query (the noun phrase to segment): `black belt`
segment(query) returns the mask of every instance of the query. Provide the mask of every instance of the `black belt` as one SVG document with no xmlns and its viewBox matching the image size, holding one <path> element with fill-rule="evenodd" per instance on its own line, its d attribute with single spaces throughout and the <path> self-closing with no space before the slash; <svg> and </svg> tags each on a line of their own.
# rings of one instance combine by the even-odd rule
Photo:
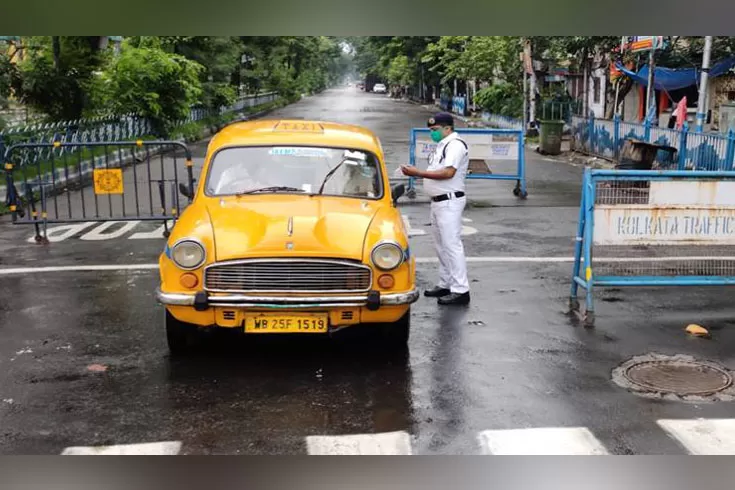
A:
<svg viewBox="0 0 735 490">
<path fill-rule="evenodd" d="M 433 202 L 440 202 L 451 199 L 452 194 L 453 195 L 457 198 L 461 198 L 461 197 L 465 196 L 465 193 L 461 191 L 457 191 L 457 192 L 430 197 Z"/>
</svg>

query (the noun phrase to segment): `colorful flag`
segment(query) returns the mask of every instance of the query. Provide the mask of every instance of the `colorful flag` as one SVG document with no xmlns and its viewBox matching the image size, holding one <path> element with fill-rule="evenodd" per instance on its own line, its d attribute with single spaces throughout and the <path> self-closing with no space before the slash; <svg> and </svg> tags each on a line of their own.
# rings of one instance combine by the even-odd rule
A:
<svg viewBox="0 0 735 490">
<path fill-rule="evenodd" d="M 675 124 L 676 129 L 682 129 L 684 123 L 687 119 L 687 98 L 685 95 L 680 101 L 673 112 L 673 114 L 676 118 L 676 126 Z"/>
</svg>

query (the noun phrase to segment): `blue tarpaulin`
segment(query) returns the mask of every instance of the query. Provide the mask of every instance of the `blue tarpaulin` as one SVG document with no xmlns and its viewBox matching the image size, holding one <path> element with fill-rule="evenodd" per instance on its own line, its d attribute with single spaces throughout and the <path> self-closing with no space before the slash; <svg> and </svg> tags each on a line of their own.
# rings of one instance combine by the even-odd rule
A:
<svg viewBox="0 0 735 490">
<path fill-rule="evenodd" d="M 654 88 L 660 90 L 664 90 L 668 92 L 699 84 L 701 69 L 697 68 L 671 69 L 672 68 L 654 67 Z M 723 75 L 735 67 L 735 56 L 720 61 L 710 67 L 709 77 L 712 78 Z M 648 82 L 648 66 L 644 67 L 636 73 L 628 70 L 619 63 L 615 63 L 617 68 L 640 85 L 647 86 Z"/>
</svg>

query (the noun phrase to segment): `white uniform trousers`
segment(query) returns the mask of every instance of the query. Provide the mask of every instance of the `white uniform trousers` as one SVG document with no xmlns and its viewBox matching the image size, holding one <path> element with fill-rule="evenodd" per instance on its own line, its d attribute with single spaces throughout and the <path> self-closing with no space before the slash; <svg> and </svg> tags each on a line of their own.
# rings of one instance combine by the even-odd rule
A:
<svg viewBox="0 0 735 490">
<path fill-rule="evenodd" d="M 438 287 L 448 289 L 453 293 L 465 293 L 469 291 L 466 261 L 461 235 L 462 227 L 462 214 L 466 204 L 466 197 L 456 198 L 454 196 L 450 199 L 438 202 L 431 202 L 431 226 L 436 251 L 439 261 L 439 278 Z"/>
</svg>

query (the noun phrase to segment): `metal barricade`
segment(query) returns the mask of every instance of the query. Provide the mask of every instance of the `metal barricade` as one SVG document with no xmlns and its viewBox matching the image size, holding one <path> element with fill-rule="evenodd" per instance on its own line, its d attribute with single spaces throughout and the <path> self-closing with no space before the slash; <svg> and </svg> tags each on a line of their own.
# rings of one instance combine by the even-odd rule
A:
<svg viewBox="0 0 735 490">
<path fill-rule="evenodd" d="M 523 199 L 527 197 L 525 158 L 525 148 L 524 131 L 520 129 L 477 129 L 459 128 L 455 130 L 467 144 L 469 149 L 470 166 L 467 178 L 474 179 L 516 181 L 516 185 L 513 191 L 514 195 Z M 410 148 L 409 165 L 415 166 L 422 161 L 424 168 L 428 165 L 428 159 L 438 145 L 429 138 L 430 132 L 428 128 L 412 128 L 410 135 Z M 504 161 L 506 166 L 512 162 L 514 170 L 507 173 L 500 173 L 489 167 L 495 163 L 501 165 Z M 416 198 L 415 184 L 416 178 L 410 177 L 408 181 L 407 196 L 412 199 Z"/>
<path fill-rule="evenodd" d="M 46 230 L 48 224 L 94 221 L 163 221 L 165 228 L 164 236 L 169 236 L 168 221 L 175 222 L 185 205 L 179 201 L 180 186 L 186 186 L 189 196 L 194 194 L 193 160 L 189 148 L 179 141 L 147 141 L 139 140 L 77 143 L 40 143 L 18 144 L 8 147 L 4 156 L 7 188 L 6 203 L 12 215 L 13 224 L 35 225 L 37 242 L 48 243 Z M 76 151 L 66 151 L 73 146 Z"/>
<path fill-rule="evenodd" d="M 594 292 L 597 287 L 656 286 L 714 286 L 735 285 L 735 171 L 679 171 L 597 170 L 587 169 L 584 175 L 570 296 L 570 310 L 584 319 L 585 326 L 593 326 L 595 321 Z M 585 311 L 581 311 L 578 296 L 579 286 L 585 289 Z"/>
</svg>

